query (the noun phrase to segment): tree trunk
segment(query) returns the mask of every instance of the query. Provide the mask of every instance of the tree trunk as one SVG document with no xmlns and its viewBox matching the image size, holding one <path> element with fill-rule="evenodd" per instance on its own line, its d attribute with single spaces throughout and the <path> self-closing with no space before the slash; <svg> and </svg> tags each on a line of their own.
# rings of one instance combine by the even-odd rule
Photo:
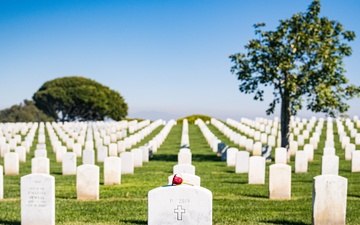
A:
<svg viewBox="0 0 360 225">
<path fill-rule="evenodd" d="M 289 147 L 289 143 L 290 129 L 290 119 L 291 115 L 290 106 L 289 94 L 288 91 L 285 90 L 282 96 L 281 105 L 281 147 L 285 147 L 288 151 Z"/>
</svg>

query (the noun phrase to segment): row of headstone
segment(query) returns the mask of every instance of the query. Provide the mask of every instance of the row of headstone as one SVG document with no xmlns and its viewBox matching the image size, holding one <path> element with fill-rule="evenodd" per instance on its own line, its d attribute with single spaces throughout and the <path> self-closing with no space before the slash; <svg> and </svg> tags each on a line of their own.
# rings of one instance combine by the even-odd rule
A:
<svg viewBox="0 0 360 225">
<path fill-rule="evenodd" d="M 188 121 L 189 120 L 185 119 L 184 118 L 183 123 L 181 136 L 181 140 L 180 145 L 182 147 L 190 147 L 189 134 L 189 130 Z"/>
</svg>

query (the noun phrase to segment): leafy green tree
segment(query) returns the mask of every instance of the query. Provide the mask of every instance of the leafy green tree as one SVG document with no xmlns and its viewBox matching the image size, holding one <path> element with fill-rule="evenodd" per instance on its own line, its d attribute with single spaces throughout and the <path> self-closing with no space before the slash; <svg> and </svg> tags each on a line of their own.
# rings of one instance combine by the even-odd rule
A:
<svg viewBox="0 0 360 225">
<path fill-rule="evenodd" d="M 261 23 L 254 25 L 256 34 L 260 38 L 250 40 L 246 46 L 247 54 L 239 53 L 230 56 L 231 62 L 235 63 L 231 68 L 231 72 L 236 75 L 240 83 L 239 90 L 247 94 L 254 93 L 254 99 L 262 101 L 264 96 L 264 86 L 272 86 L 274 98 L 266 111 L 268 115 L 273 113 L 277 104 L 281 104 L 281 127 L 282 147 L 288 147 L 290 130 L 290 118 L 300 110 L 305 102 L 308 110 L 325 113 L 333 117 L 348 110 L 349 105 L 344 101 L 359 96 L 360 87 L 348 84 L 348 80 L 344 74 L 343 58 L 352 54 L 352 48 L 345 43 L 355 39 L 355 32 L 344 30 L 343 25 L 338 22 L 319 16 L 321 6 L 319 0 L 314 0 L 309 6 L 307 12 L 294 14 L 290 19 L 282 20 L 275 31 L 261 31 L 265 24 Z"/>
<path fill-rule="evenodd" d="M 9 108 L 1 110 L 0 113 L 0 122 L 44 122 L 53 121 L 53 119 L 49 117 L 44 113 L 36 107 L 34 102 L 29 100 L 24 100 L 24 104 L 20 103 L 19 105 L 14 105 Z"/>
<path fill-rule="evenodd" d="M 36 106 L 57 121 L 78 121 L 101 120 L 108 118 L 115 120 L 120 120 L 127 115 L 128 107 L 122 96 L 117 92 L 108 88 L 93 80 L 78 76 L 74 76 L 70 77 L 64 77 L 45 82 L 33 96 Z"/>
</svg>

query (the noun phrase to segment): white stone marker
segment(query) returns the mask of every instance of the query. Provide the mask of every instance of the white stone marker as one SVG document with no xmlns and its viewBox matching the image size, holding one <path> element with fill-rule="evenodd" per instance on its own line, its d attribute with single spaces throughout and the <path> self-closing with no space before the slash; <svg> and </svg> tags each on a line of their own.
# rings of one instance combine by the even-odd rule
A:
<svg viewBox="0 0 360 225">
<path fill-rule="evenodd" d="M 197 186 L 200 186 L 201 180 L 202 179 L 198 176 L 193 174 L 184 173 L 180 173 L 182 174 L 174 174 L 169 176 L 168 179 L 168 184 L 171 185 L 172 183 L 173 177 L 176 175 L 181 177 L 185 183 L 190 184 Z"/>
<path fill-rule="evenodd" d="M 304 150 L 307 154 L 309 163 L 310 162 L 312 162 L 314 157 L 314 149 L 313 145 L 309 144 L 305 144 L 304 146 Z"/>
<path fill-rule="evenodd" d="M 121 174 L 133 174 L 134 172 L 134 168 L 133 153 L 129 152 L 122 152 L 121 154 L 120 152 L 121 163 Z"/>
<path fill-rule="evenodd" d="M 266 166 L 265 158 L 261 156 L 251 156 L 249 159 L 249 163 L 248 182 L 250 184 L 265 184 L 265 164 Z"/>
<path fill-rule="evenodd" d="M 298 152 L 298 142 L 296 141 L 289 141 L 289 152 L 290 156 L 294 156 L 296 152 L 297 150 Z"/>
<path fill-rule="evenodd" d="M 180 174 L 184 173 L 191 174 L 195 175 L 195 166 L 187 164 L 178 164 L 173 166 L 173 174 Z"/>
<path fill-rule="evenodd" d="M 250 153 L 246 151 L 238 151 L 236 155 L 236 160 L 235 173 L 248 173 L 249 169 L 249 161 Z"/>
<path fill-rule="evenodd" d="M 270 166 L 269 167 L 269 198 L 272 199 L 291 199 L 291 166 L 286 164 L 274 164 Z"/>
<path fill-rule="evenodd" d="M 4 155 L 4 171 L 5 175 L 18 175 L 19 173 L 19 156 L 17 153 L 13 152 L 9 152 Z"/>
<path fill-rule="evenodd" d="M 334 147 L 324 147 L 323 151 L 323 155 L 335 155 L 336 151 Z"/>
<path fill-rule="evenodd" d="M 65 153 L 67 152 L 67 150 L 65 146 L 59 146 L 56 151 L 56 162 L 62 162 L 62 158 Z"/>
<path fill-rule="evenodd" d="M 82 157 L 82 147 L 80 143 L 74 143 L 73 147 L 73 151 L 76 155 L 78 157 Z"/>
<path fill-rule="evenodd" d="M 275 163 L 278 164 L 287 164 L 287 160 L 288 156 L 287 149 L 283 147 L 278 147 L 276 148 L 275 149 Z"/>
<path fill-rule="evenodd" d="M 19 157 L 19 162 L 26 162 L 26 148 L 23 146 L 16 146 L 15 148 L 15 152 L 18 153 Z"/>
<path fill-rule="evenodd" d="M 0 199 L 3 199 L 4 197 L 4 186 L 3 171 L 3 166 L 0 165 Z"/>
<path fill-rule="evenodd" d="M 108 149 L 108 156 L 114 156 L 116 157 L 118 153 L 117 150 L 117 144 L 113 143 L 110 143 Z"/>
<path fill-rule="evenodd" d="M 182 150 L 181 148 L 178 154 L 178 164 L 187 164 L 191 165 L 192 163 L 192 154 L 190 150 L 191 149 L 186 148 L 182 148 Z"/>
<path fill-rule="evenodd" d="M 77 167 L 76 180 L 77 199 L 80 200 L 98 200 L 99 198 L 99 177 L 100 173 L 99 172 L 100 170 L 98 166 L 89 164 L 85 164 Z"/>
<path fill-rule="evenodd" d="M 62 175 L 76 175 L 77 165 L 77 158 L 75 153 L 73 152 L 68 152 L 63 155 L 62 164 Z"/>
<path fill-rule="evenodd" d="M 355 144 L 349 143 L 351 144 L 347 144 L 345 148 L 345 160 L 351 160 L 352 154 L 352 152 L 356 150 L 356 148 Z"/>
<path fill-rule="evenodd" d="M 149 191 L 148 196 L 148 225 L 182 225 L 186 224 L 197 225 L 212 225 L 212 195 L 211 191 L 205 188 L 197 186 L 180 185 L 176 186 L 168 186 L 156 188 Z"/>
<path fill-rule="evenodd" d="M 130 151 L 133 153 L 134 167 L 142 167 L 143 163 L 142 156 L 142 150 L 138 148 L 135 148 Z"/>
<path fill-rule="evenodd" d="M 55 177 L 45 174 L 32 174 L 21 177 L 21 225 L 55 225 Z"/>
<path fill-rule="evenodd" d="M 226 160 L 227 166 L 236 166 L 236 155 L 239 150 L 236 148 L 230 148 L 226 150 Z"/>
<path fill-rule="evenodd" d="M 149 146 L 141 146 L 140 149 L 142 150 L 143 162 L 149 162 Z"/>
<path fill-rule="evenodd" d="M 34 152 L 34 157 L 43 157 L 47 158 L 47 150 L 43 149 L 36 149 Z"/>
<path fill-rule="evenodd" d="M 91 149 L 86 149 L 84 150 L 83 151 L 82 160 L 82 164 L 89 164 L 94 165 L 95 163 L 95 151 Z"/>
<path fill-rule="evenodd" d="M 107 158 L 109 156 L 108 153 L 108 147 L 106 146 L 99 146 L 97 150 L 97 162 L 104 162 L 105 158 Z M 114 156 L 117 156 L 117 152 L 116 155 Z"/>
<path fill-rule="evenodd" d="M 262 143 L 260 142 L 255 142 L 253 146 L 253 149 L 252 156 L 261 156 L 262 154 Z"/>
<path fill-rule="evenodd" d="M 322 155 L 322 160 L 321 173 L 322 175 L 329 174 L 338 175 L 339 167 L 339 156 L 331 155 L 324 155 L 323 157 Z"/>
<path fill-rule="evenodd" d="M 360 150 L 356 150 L 352 152 L 351 168 L 351 172 L 360 172 Z"/>
<path fill-rule="evenodd" d="M 104 185 L 108 185 L 121 184 L 121 159 L 118 157 L 117 157 L 111 156 L 113 157 L 109 157 L 105 158 L 104 163 Z"/>
<path fill-rule="evenodd" d="M 335 175 L 322 175 L 314 177 L 313 193 L 312 204 L 312 225 L 346 225 L 346 215 L 347 193 L 348 180 L 343 177 Z"/>
<path fill-rule="evenodd" d="M 295 155 L 295 173 L 307 173 L 308 167 L 308 159 L 307 152 L 303 151 L 297 151 Z"/>
<path fill-rule="evenodd" d="M 50 174 L 50 160 L 48 158 L 44 157 L 36 157 L 31 159 L 31 173 L 35 173 Z"/>
</svg>

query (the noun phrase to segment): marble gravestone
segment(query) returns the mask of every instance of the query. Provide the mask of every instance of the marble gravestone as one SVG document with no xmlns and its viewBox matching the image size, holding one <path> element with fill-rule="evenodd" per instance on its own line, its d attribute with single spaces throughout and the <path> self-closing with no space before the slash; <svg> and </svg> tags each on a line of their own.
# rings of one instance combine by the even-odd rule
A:
<svg viewBox="0 0 360 225">
<path fill-rule="evenodd" d="M 291 199 L 291 166 L 286 164 L 274 164 L 270 166 L 269 167 L 269 198 L 272 199 Z"/>
<path fill-rule="evenodd" d="M 85 164 L 77 167 L 76 179 L 76 183 L 77 199 L 80 200 L 99 200 L 99 190 L 100 170 L 98 166 L 89 164 Z"/>
<path fill-rule="evenodd" d="M 248 173 L 249 167 L 249 161 L 250 153 L 246 151 L 238 151 L 236 155 L 236 162 L 235 169 L 235 173 Z"/>
<path fill-rule="evenodd" d="M 121 160 L 119 157 L 111 156 L 104 159 L 104 185 L 110 185 L 121 184 Z"/>
<path fill-rule="evenodd" d="M 198 225 L 212 225 L 212 192 L 205 188 L 197 186 L 180 185 L 174 186 L 169 185 L 153 189 L 148 192 L 148 225 L 181 225 L 185 224 Z"/>
<path fill-rule="evenodd" d="M 21 177 L 21 225 L 55 225 L 55 177 L 45 174 L 32 174 Z"/>
<path fill-rule="evenodd" d="M 312 201 L 312 225 L 346 225 L 346 215 L 347 193 L 348 181 L 346 178 L 336 175 L 329 174 L 327 175 L 322 175 L 314 177 Z"/>
<path fill-rule="evenodd" d="M 187 164 L 178 164 L 173 166 L 173 174 L 184 173 L 192 174 L 195 175 L 195 166 Z"/>
</svg>

